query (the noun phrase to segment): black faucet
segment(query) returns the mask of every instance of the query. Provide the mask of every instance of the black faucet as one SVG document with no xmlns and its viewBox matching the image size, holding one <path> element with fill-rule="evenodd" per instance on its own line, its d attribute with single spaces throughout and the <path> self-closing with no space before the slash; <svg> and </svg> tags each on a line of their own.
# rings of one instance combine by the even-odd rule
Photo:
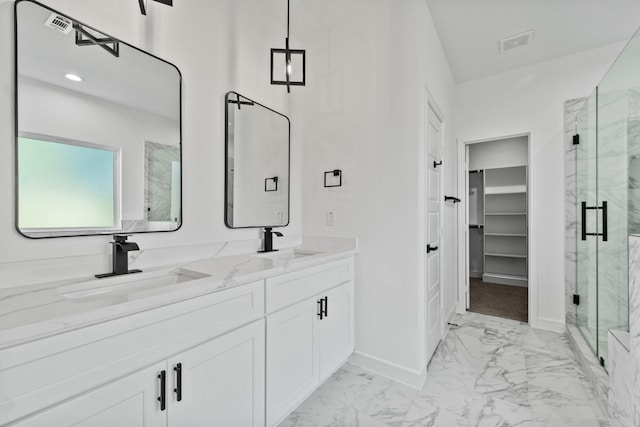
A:
<svg viewBox="0 0 640 427">
<path fill-rule="evenodd" d="M 127 242 L 127 238 L 131 235 L 113 235 L 114 241 L 109 243 L 113 244 L 112 261 L 112 266 L 113 270 L 111 273 L 99 274 L 95 275 L 95 277 L 100 278 L 108 277 L 126 274 L 137 273 L 142 271 L 138 269 L 128 270 L 128 252 L 140 250 L 138 244 L 134 242 Z"/>
<path fill-rule="evenodd" d="M 277 251 L 277 249 L 273 249 L 273 235 L 282 237 L 284 235 L 281 233 L 276 231 L 272 231 L 272 227 L 265 227 L 263 234 L 263 249 L 257 252 L 261 253 Z"/>
</svg>

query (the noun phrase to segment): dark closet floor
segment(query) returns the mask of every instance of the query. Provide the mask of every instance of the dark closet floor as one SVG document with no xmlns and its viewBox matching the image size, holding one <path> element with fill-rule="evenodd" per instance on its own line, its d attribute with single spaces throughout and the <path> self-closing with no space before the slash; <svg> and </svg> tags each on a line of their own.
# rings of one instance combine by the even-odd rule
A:
<svg viewBox="0 0 640 427">
<path fill-rule="evenodd" d="M 489 315 L 516 320 L 524 322 L 528 322 L 528 288 L 522 287 L 495 284 L 481 281 L 483 280 L 471 277 L 470 282 L 470 307 L 468 311 Z"/>
</svg>

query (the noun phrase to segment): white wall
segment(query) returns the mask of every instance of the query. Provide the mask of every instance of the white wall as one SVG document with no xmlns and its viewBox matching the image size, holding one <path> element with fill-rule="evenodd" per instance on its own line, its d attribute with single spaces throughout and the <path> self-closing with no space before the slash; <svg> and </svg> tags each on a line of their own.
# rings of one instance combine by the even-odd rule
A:
<svg viewBox="0 0 640 427">
<path fill-rule="evenodd" d="M 536 326 L 549 329 L 564 330 L 564 206 L 563 103 L 567 100 L 589 95 L 623 47 L 622 42 L 485 78 L 459 85 L 456 89 L 457 136 L 463 141 L 483 140 L 531 132 L 532 156 L 530 160 L 533 178 L 530 185 L 533 214 L 529 224 L 535 227 L 531 236 L 534 251 L 530 254 L 536 270 L 530 272 L 530 278 L 537 283 L 536 299 L 530 309 L 535 310 Z"/>
<path fill-rule="evenodd" d="M 150 1 L 146 18 L 140 14 L 137 2 L 128 0 L 98 1 L 48 0 L 43 3 L 174 63 L 180 69 L 183 79 L 183 196 L 184 218 L 182 229 L 173 233 L 136 234 L 135 239 L 142 249 L 179 246 L 199 243 L 260 238 L 258 230 L 229 230 L 224 225 L 224 93 L 235 90 L 261 103 L 291 116 L 291 98 L 285 88 L 269 85 L 269 49 L 284 44 L 282 21 L 272 19 L 258 0 L 195 0 L 176 2 L 172 8 Z M 98 273 L 106 267 L 111 248 L 110 237 L 104 236 L 35 240 L 26 239 L 17 233 L 14 226 L 13 37 L 13 1 L 0 0 L 0 57 L 4 58 L 0 65 L 0 198 L 5 201 L 0 208 L 0 280 L 4 263 L 74 256 L 104 254 L 104 262 L 86 269 Z M 299 235 L 301 230 L 299 171 L 300 133 L 296 121 L 292 119 L 292 166 L 291 223 L 283 232 L 287 235 Z M 68 269 L 67 276 L 78 275 L 78 270 Z"/>
<path fill-rule="evenodd" d="M 359 238 L 359 252 L 356 263 L 356 350 L 387 367 L 393 366 L 410 375 L 419 375 L 425 367 L 423 301 L 424 269 L 424 220 L 422 213 L 424 192 L 422 174 L 424 148 L 427 87 L 444 114 L 445 168 L 445 192 L 455 191 L 455 142 L 453 136 L 453 80 L 425 3 L 420 0 L 393 1 L 384 0 L 360 14 L 331 27 L 309 42 L 309 78 L 304 107 L 304 150 L 303 232 L 312 235 L 351 235 Z M 455 305 L 456 295 L 455 281 L 448 270 L 444 275 L 445 312 Z M 330 189 L 323 188 L 323 172 L 336 169 L 343 169 L 343 187 Z M 327 211 L 335 212 L 335 226 L 326 226 Z M 456 242 L 445 235 L 443 242 Z"/>
<path fill-rule="evenodd" d="M 507 138 L 499 140 L 489 141 L 469 145 L 469 170 L 478 170 L 528 165 L 528 144 L 526 135 L 521 137 Z"/>
</svg>

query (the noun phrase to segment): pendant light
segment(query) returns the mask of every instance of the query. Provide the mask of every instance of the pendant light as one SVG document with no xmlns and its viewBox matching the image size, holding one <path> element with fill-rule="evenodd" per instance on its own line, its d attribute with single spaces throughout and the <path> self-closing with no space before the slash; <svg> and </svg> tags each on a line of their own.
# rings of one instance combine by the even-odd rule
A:
<svg viewBox="0 0 640 427">
<path fill-rule="evenodd" d="M 285 41 L 285 49 L 271 48 L 271 85 L 286 85 L 288 94 L 290 92 L 290 86 L 305 86 L 305 50 L 297 49 L 290 49 L 289 42 L 289 28 L 290 6 L 290 0 L 287 0 L 287 35 Z"/>
<path fill-rule="evenodd" d="M 147 14 L 146 10 L 146 6 L 147 0 L 138 0 L 140 11 L 142 15 L 146 15 Z M 169 6 L 173 6 L 173 0 L 152 0 Z"/>
</svg>

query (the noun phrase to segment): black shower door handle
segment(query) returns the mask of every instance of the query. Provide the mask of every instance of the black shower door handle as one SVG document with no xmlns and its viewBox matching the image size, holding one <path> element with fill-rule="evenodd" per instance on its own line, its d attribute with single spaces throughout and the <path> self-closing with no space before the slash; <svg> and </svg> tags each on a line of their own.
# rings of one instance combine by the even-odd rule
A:
<svg viewBox="0 0 640 427">
<path fill-rule="evenodd" d="M 608 209 L 607 201 L 603 201 L 602 208 L 601 206 L 602 212 L 602 235 L 603 241 L 607 241 L 608 239 L 608 216 L 607 207 Z"/>
<path fill-rule="evenodd" d="M 586 228 L 586 211 L 587 207 L 585 201 L 581 201 L 581 240 L 586 240 L 587 233 Z"/>
<path fill-rule="evenodd" d="M 608 240 L 608 206 L 607 201 L 603 201 L 601 206 L 588 206 L 584 200 L 581 204 L 581 240 L 586 240 L 586 236 L 602 236 L 604 242 Z M 587 233 L 586 218 L 586 214 L 587 210 L 602 210 L 602 233 Z"/>
</svg>

